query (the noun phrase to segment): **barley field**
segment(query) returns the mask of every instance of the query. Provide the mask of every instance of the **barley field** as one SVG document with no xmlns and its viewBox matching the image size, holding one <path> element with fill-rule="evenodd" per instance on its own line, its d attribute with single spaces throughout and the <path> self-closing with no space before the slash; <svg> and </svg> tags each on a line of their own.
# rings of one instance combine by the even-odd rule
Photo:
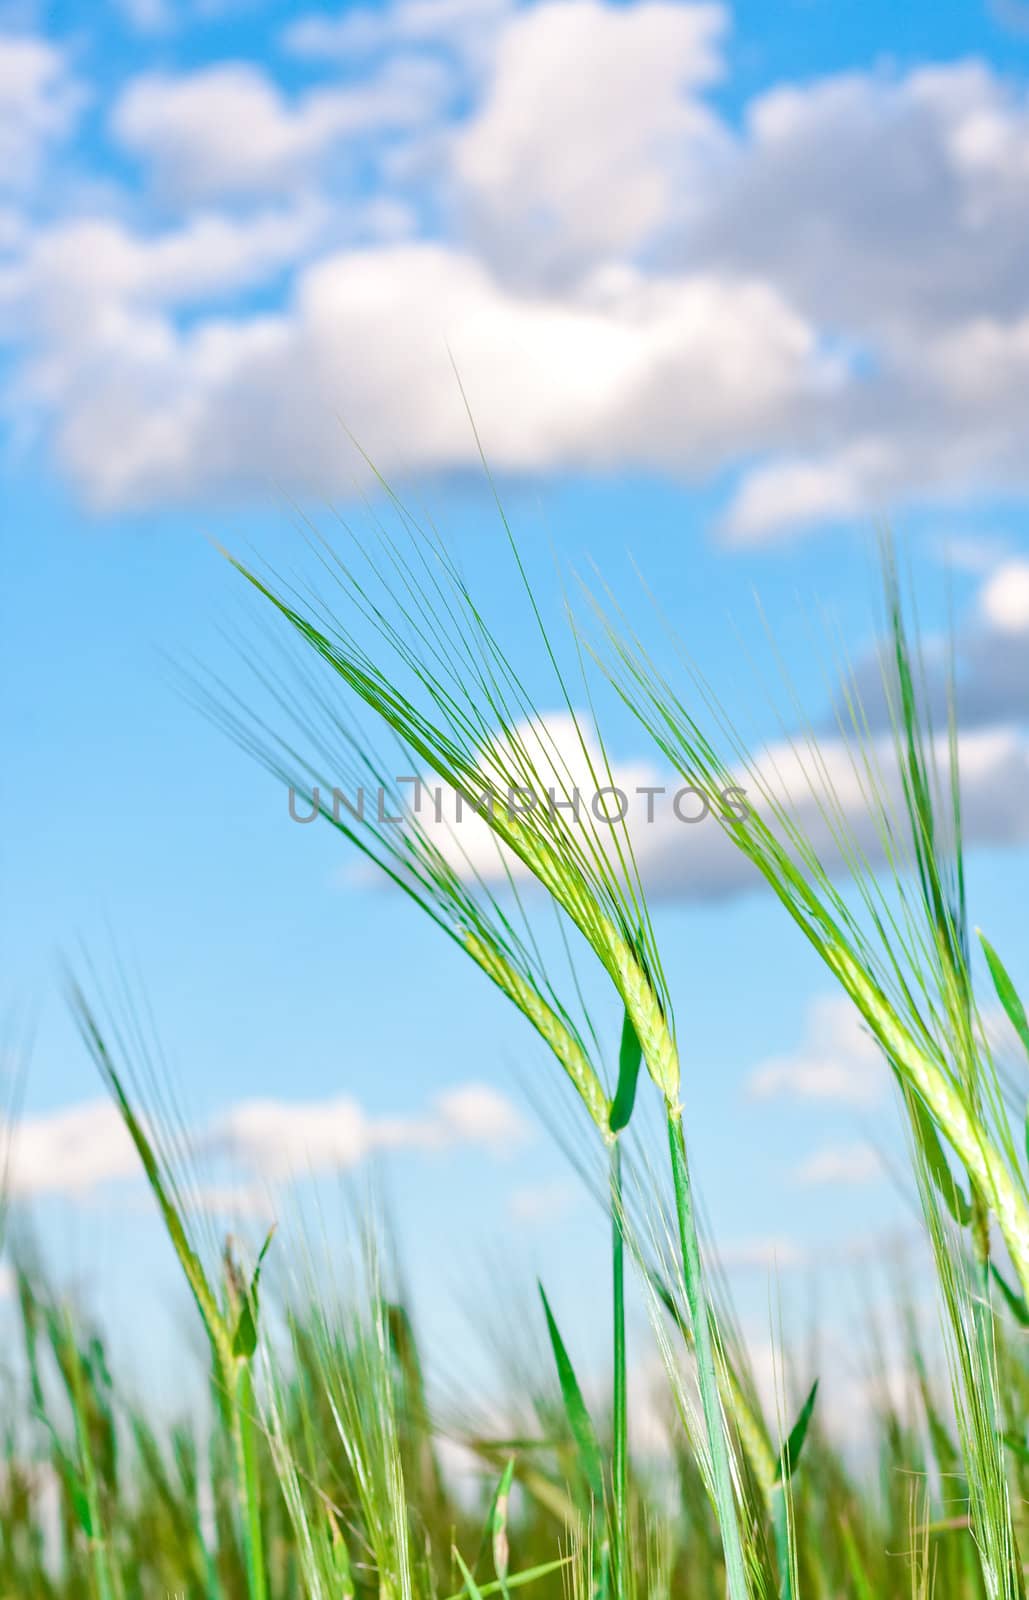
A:
<svg viewBox="0 0 1029 1600">
<path fill-rule="evenodd" d="M 905 1382 L 869 1411 L 866 1443 L 857 1452 L 832 1431 L 818 1400 L 831 1371 L 797 1390 L 794 1351 L 781 1347 L 775 1400 L 756 1378 L 691 1178 L 690 1062 L 628 826 L 571 803 L 572 770 L 442 541 L 392 500 L 392 522 L 333 546 L 311 533 L 306 579 L 289 582 L 230 557 L 261 647 L 243 645 L 234 682 L 183 671 L 184 693 L 353 853 L 357 852 L 467 957 L 467 984 L 492 983 L 515 1009 L 579 1110 L 571 1152 L 609 1218 L 610 1271 L 588 1312 L 608 1329 L 604 1393 L 584 1383 L 543 1286 L 524 1285 L 503 1393 L 440 1397 L 385 1230 L 370 1216 L 333 1221 L 347 1236 L 342 1291 L 301 1270 L 266 1287 L 270 1261 L 288 1245 L 273 1228 L 258 1252 L 216 1234 L 194 1206 L 192 1157 L 165 1099 L 130 1003 L 112 1004 L 86 968 L 69 979 L 69 999 L 85 1051 L 119 1111 L 178 1263 L 207 1352 L 204 1413 L 170 1424 L 122 1386 L 99 1331 L 12 1228 L 6 1241 L 19 1335 L 5 1355 L 5 1462 L 0 1484 L 0 1596 L 108 1600 L 180 1595 L 215 1600 L 421 1600 L 525 1593 L 612 1599 L 1023 1597 L 1029 1434 L 1029 1169 L 1025 1135 L 1026 1063 L 998 1049 L 988 1019 L 999 1011 L 1016 1046 L 1029 1054 L 1029 1017 L 1005 965 L 966 903 L 956 726 L 934 723 L 895 549 L 882 539 L 881 685 L 892 731 L 887 753 L 871 733 L 865 689 L 841 668 L 833 701 L 864 811 L 860 829 L 840 801 L 816 728 L 797 736 L 790 780 L 772 778 L 735 732 L 732 703 L 683 649 L 661 666 L 645 631 L 664 626 L 654 607 L 635 624 L 598 579 L 573 585 L 563 640 L 545 629 L 514 538 L 506 538 L 513 592 L 537 623 L 537 654 L 575 725 L 597 791 L 611 786 L 602 706 L 615 695 L 674 772 L 711 800 L 714 822 L 852 1003 L 892 1075 L 936 1307 L 928 1334 L 898 1286 L 893 1311 Z M 662 1439 L 643 1443 L 633 1419 L 631 1293 L 647 1307 L 651 1348 L 660 1354 Z M 476 852 L 485 841 L 507 867 L 506 883 L 484 875 L 462 829 L 409 804 L 390 772 L 429 773 L 475 817 Z M 575 975 L 589 966 L 613 986 L 621 1037 L 601 1039 Z M 535 930 L 556 919 L 568 957 L 559 969 L 541 956 Z M 389 792 L 391 810 L 339 803 L 340 789 Z"/>
</svg>

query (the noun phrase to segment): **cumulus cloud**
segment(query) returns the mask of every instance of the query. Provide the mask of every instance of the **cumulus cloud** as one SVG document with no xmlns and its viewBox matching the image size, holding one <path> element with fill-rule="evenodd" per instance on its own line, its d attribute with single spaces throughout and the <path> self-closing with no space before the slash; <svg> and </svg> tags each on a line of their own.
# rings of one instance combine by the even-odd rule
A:
<svg viewBox="0 0 1029 1600">
<path fill-rule="evenodd" d="M 659 466 L 676 451 L 681 470 L 698 473 L 730 455 L 741 424 L 769 444 L 782 437 L 798 412 L 814 412 L 839 375 L 809 326 L 765 284 L 704 278 L 658 281 L 629 269 L 592 283 L 574 300 L 518 294 L 499 283 L 477 259 L 436 244 L 348 251 L 304 269 L 286 312 L 247 319 L 202 320 L 182 329 L 169 318 L 144 328 L 131 313 L 138 302 L 87 269 L 77 251 L 67 255 L 62 272 L 75 291 L 102 285 L 102 346 L 93 326 L 59 331 L 32 364 L 48 372 L 61 461 L 93 503 L 114 508 L 203 495 L 267 492 L 270 481 L 302 493 L 349 493 L 363 468 L 339 424 L 342 415 L 378 468 L 392 475 L 474 466 L 477 449 L 446 349 L 450 345 L 492 463 L 498 470 L 531 471 L 576 466 L 607 470 L 612 462 Z M 38 295 L 39 268 L 30 262 L 10 281 L 5 298 L 16 306 Z"/>
<path fill-rule="evenodd" d="M 35 233 L 23 258 L 0 268 L 0 325 L 10 335 L 35 336 L 53 343 L 53 358 L 74 358 L 70 342 L 78 329 L 85 340 L 95 331 L 80 326 L 85 317 L 112 325 L 141 307 L 160 312 L 192 307 L 253 287 L 299 257 L 312 244 L 326 215 L 318 203 L 306 203 L 234 219 L 203 212 L 181 227 L 144 236 L 113 220 L 85 218 L 59 223 Z"/>
<path fill-rule="evenodd" d="M 1004 725 L 969 731 L 960 738 L 959 753 L 963 790 L 965 844 L 1012 845 L 1029 841 L 1029 822 L 1023 800 L 1029 786 L 1029 744 L 1021 731 Z M 652 832 L 650 868 L 661 894 L 705 898 L 718 897 L 755 886 L 756 875 L 725 837 L 710 824 L 676 831 L 673 820 L 667 818 L 663 828 Z M 824 795 L 809 788 L 793 746 L 772 746 L 757 758 L 769 785 L 789 807 L 803 834 L 811 841 L 830 871 L 844 876 L 848 869 L 824 812 Z M 852 753 L 840 740 L 825 739 L 820 745 L 820 760 L 852 840 L 872 868 L 883 863 L 881 834 L 855 770 Z M 880 740 L 875 753 L 894 818 L 903 816 L 899 781 L 891 739 Z M 946 755 L 940 752 L 940 765 L 946 770 Z M 740 785 L 746 788 L 747 776 L 740 774 Z"/>
<path fill-rule="evenodd" d="M 234 1105 L 205 1131 L 201 1147 L 226 1156 L 272 1181 L 294 1176 L 349 1169 L 374 1153 L 400 1149 L 442 1150 L 461 1144 L 482 1145 L 501 1154 L 525 1137 L 525 1122 L 508 1099 L 486 1085 L 464 1085 L 439 1096 L 430 1112 L 420 1116 L 371 1116 L 354 1099 L 344 1096 L 329 1101 L 289 1102 L 278 1100 L 253 1100 Z"/>
<path fill-rule="evenodd" d="M 283 46 L 298 57 L 349 63 L 357 56 L 372 55 L 398 47 L 429 46 L 447 51 L 480 66 L 489 57 L 501 26 L 514 10 L 512 0 L 399 0 L 383 7 L 346 6 L 336 15 L 320 13 L 299 17 L 284 30 Z"/>
<path fill-rule="evenodd" d="M 445 349 L 452 344 L 492 463 L 511 472 L 652 469 L 705 479 L 736 469 L 719 528 L 736 543 L 767 542 L 912 501 L 950 503 L 1029 489 L 1020 421 L 1029 395 L 1029 211 L 1029 96 L 981 61 L 840 73 L 759 93 L 730 121 L 710 92 L 727 65 L 728 10 L 718 5 L 590 0 L 400 0 L 298 17 L 286 28 L 291 86 L 269 65 L 217 59 L 192 72 L 149 74 L 128 83 L 106 118 L 111 132 L 143 165 L 165 203 L 233 207 L 222 228 L 249 226 L 248 209 L 272 196 L 320 195 L 333 227 L 284 264 L 262 311 L 230 303 L 189 316 L 150 292 L 151 322 L 131 317 L 137 297 L 115 289 L 98 254 L 100 343 L 71 316 L 61 325 L 24 317 L 17 293 L 8 317 L 23 345 L 14 398 L 35 387 L 64 468 L 94 504 L 109 509 L 266 491 L 269 480 L 300 494 L 348 494 L 352 468 L 335 421 L 340 411 L 390 476 L 473 467 L 477 459 Z M 0 154 L 4 171 L 31 171 L 43 146 L 69 126 L 76 96 L 61 52 L 28 36 L 0 41 Z M 144 258 L 156 246 L 146 197 L 108 186 L 84 225 L 119 229 Z M 32 276 L 53 239 L 15 220 L 5 275 Z M 87 251 L 68 267 L 72 304 L 91 268 Z"/>
<path fill-rule="evenodd" d="M 101 446 L 114 457 L 108 496 L 117 499 L 120 484 L 131 483 L 143 462 L 170 449 L 182 426 L 179 409 L 189 402 L 177 380 L 177 315 L 225 304 L 227 297 L 263 284 L 310 249 L 325 220 L 318 202 L 236 218 L 201 213 L 179 228 L 143 237 L 117 221 L 85 217 L 36 231 L 20 256 L 0 265 L 0 334 L 22 351 L 25 358 L 7 401 L 23 430 L 30 415 L 58 416 L 58 451 L 71 467 L 78 452 Z M 194 344 L 194 356 L 212 375 L 221 362 L 226 329 L 210 318 Z M 263 319 L 249 327 L 252 345 L 267 342 L 269 325 Z"/>
<path fill-rule="evenodd" d="M 313 178 L 321 160 L 344 141 L 367 140 L 371 135 L 420 125 L 437 113 L 447 86 L 446 75 L 431 61 L 399 58 L 367 80 L 351 86 L 313 90 L 291 103 L 264 70 L 243 62 L 224 62 L 180 77 L 152 73 L 134 79 L 114 107 L 111 130 L 126 149 L 148 163 L 160 188 L 181 200 L 209 200 L 214 196 L 286 193 Z"/>
<path fill-rule="evenodd" d="M 969 736 L 973 730 L 1005 723 L 1024 723 L 1029 716 L 1029 563 L 1021 558 L 993 554 L 981 577 L 975 598 L 955 630 L 953 688 L 959 724 Z M 925 699 L 939 727 L 945 724 L 951 685 L 950 651 L 946 640 L 931 638 L 923 640 L 923 674 Z M 873 650 L 857 661 L 852 678 L 870 727 L 888 728 L 891 713 L 883 688 L 879 655 Z"/>
<path fill-rule="evenodd" d="M 780 86 L 753 101 L 731 158 L 720 165 L 707 205 L 693 206 L 672 259 L 711 262 L 768 277 L 818 325 L 843 330 L 853 349 L 853 380 L 798 448 L 749 471 L 725 518 L 726 531 L 737 540 L 771 539 L 910 499 L 966 497 L 993 485 L 1025 489 L 1024 456 L 1011 408 L 1020 408 L 1028 380 L 1024 263 L 1029 237 L 1023 194 L 1029 151 L 1029 99 L 979 62 L 917 69 L 904 75 L 847 73 L 805 86 Z"/>
<path fill-rule="evenodd" d="M 697 795 L 682 777 L 645 763 L 611 763 L 610 784 L 622 792 L 589 811 L 598 792 L 593 774 L 606 772 L 601 752 L 587 737 L 585 752 L 569 715 L 554 712 L 541 719 L 535 803 L 547 806 L 552 788 L 559 800 L 578 790 L 586 817 L 624 811 L 640 873 L 652 899 L 715 901 L 760 887 L 758 873 L 717 824 L 718 795 Z M 754 757 L 757 776 L 742 770 L 733 775 L 746 803 L 760 809 L 765 787 L 784 805 L 831 872 L 844 876 L 849 868 L 827 814 L 827 786 L 854 845 L 873 868 L 884 860 L 881 830 L 869 808 L 867 790 L 851 749 L 839 738 L 821 740 L 817 782 L 795 746 L 787 741 L 768 745 Z M 1000 725 L 969 730 L 960 738 L 964 829 L 967 844 L 1010 845 L 1029 841 L 1029 821 L 1023 801 L 1029 785 L 1029 742 L 1017 728 Z M 509 875 L 526 881 L 528 871 L 518 860 L 501 857 L 487 823 L 466 810 L 457 824 L 454 805 L 444 802 L 439 825 L 428 810 L 422 819 L 456 869 L 483 880 L 504 883 Z M 841 1048 L 846 1058 L 836 1059 L 837 1082 L 863 1071 L 864 1049 L 855 1021 L 837 1013 L 816 1011 L 803 1057 L 812 1068 L 811 1052 Z M 883 735 L 873 746 L 885 799 L 899 820 L 904 801 L 891 736 Z M 787 1063 L 765 1063 L 780 1090 L 787 1086 Z M 601 846 L 608 834 L 602 819 L 594 824 Z M 795 1090 L 804 1075 L 798 1066 L 792 1081 Z M 946 771 L 946 750 L 941 746 L 939 760 Z M 532 752 L 532 731 L 522 730 Z"/>
<path fill-rule="evenodd" d="M 200 1183 L 191 1197 L 200 1208 L 219 1215 L 268 1217 L 270 1206 L 268 1185 L 294 1177 L 349 1169 L 375 1153 L 398 1149 L 441 1151 L 466 1146 L 504 1153 L 527 1136 L 527 1124 L 507 1097 L 487 1085 L 466 1082 L 441 1093 L 426 1112 L 402 1117 L 371 1116 L 351 1097 L 309 1101 L 253 1100 L 234 1104 L 192 1135 L 188 1142 L 201 1159 L 225 1157 L 247 1173 L 246 1181 Z M 0 1129 L 0 1145 L 9 1152 L 8 1193 L 14 1201 L 52 1195 L 85 1196 L 109 1184 L 142 1178 L 138 1154 L 113 1103 L 100 1100 L 24 1117 Z"/>
<path fill-rule="evenodd" d="M 10 1197 L 15 1200 L 55 1193 L 81 1195 L 106 1182 L 134 1177 L 139 1174 L 139 1157 L 116 1109 L 108 1100 L 98 1100 L 21 1118 L 5 1129 L 3 1142 L 10 1152 L 6 1183 Z"/>
<path fill-rule="evenodd" d="M 746 1096 L 755 1102 L 776 1098 L 815 1101 L 829 1101 L 861 1108 L 881 1102 L 888 1084 L 888 1073 L 879 1048 L 868 1035 L 853 1004 L 844 996 L 825 996 L 812 1001 L 807 1014 L 804 1040 L 796 1054 L 766 1058 L 749 1073 L 746 1083 Z"/>
<path fill-rule="evenodd" d="M 820 318 L 865 337 L 963 325 L 987 307 L 1004 320 L 1021 311 L 1025 302 L 1022 270 L 1028 226 L 1020 197 L 1029 151 L 1029 98 L 980 62 L 960 62 L 897 74 L 887 71 L 842 73 L 806 84 L 777 86 L 750 102 L 731 160 L 717 175 L 707 206 L 677 247 L 677 256 L 709 255 L 744 270 L 770 272 Z"/>
<path fill-rule="evenodd" d="M 989 577 L 983 586 L 979 599 L 979 607 L 984 624 L 1004 638 L 1025 638 L 1029 633 L 1029 562 L 1022 560 L 1011 560 L 1000 565 Z"/>
<path fill-rule="evenodd" d="M 27 188 L 35 177 L 46 147 L 68 133 L 84 98 L 81 87 L 73 77 L 64 53 L 52 44 L 36 36 L 0 33 L 0 188 L 16 190 Z"/>
<path fill-rule="evenodd" d="M 473 234 L 497 267 L 522 281 L 573 280 L 595 263 L 627 257 L 666 222 L 676 193 L 689 184 L 692 168 L 719 143 L 719 129 L 711 113 L 689 92 L 709 83 L 721 70 L 719 46 L 727 15 L 718 5 L 678 5 L 652 0 L 623 9 L 592 0 L 561 0 L 517 12 L 498 41 L 489 88 L 477 113 L 459 130 L 453 145 L 453 176 Z"/>
<path fill-rule="evenodd" d="M 903 790 L 892 733 L 873 734 L 866 748 L 868 770 L 849 743 L 834 735 L 820 737 L 817 765 L 808 759 L 804 746 L 785 739 L 756 749 L 750 766 L 732 770 L 725 795 L 703 791 L 682 775 L 644 760 L 606 762 L 585 718 L 557 710 L 515 730 L 523 756 L 502 761 L 490 746 L 477 755 L 477 767 L 512 812 L 543 811 L 558 803 L 568 824 L 573 820 L 570 802 L 577 802 L 580 826 L 590 828 L 594 847 L 608 851 L 615 871 L 621 834 L 612 824 L 623 817 L 635 860 L 651 901 L 705 903 L 765 890 L 763 878 L 718 823 L 719 813 L 744 805 L 769 815 L 769 794 L 782 806 L 833 877 L 846 879 L 857 856 L 873 871 L 886 864 L 879 806 L 885 806 L 893 839 L 889 870 L 914 870 L 906 830 Z M 885 1086 L 873 1047 L 844 1001 L 815 1004 L 799 1051 L 760 1063 L 751 1082 L 751 1094 L 758 1099 L 778 1094 L 870 1104 Z M 1029 788 L 1029 736 L 1019 725 L 996 722 L 962 731 L 958 743 L 965 845 L 1003 848 L 1029 843 L 1029 821 L 1023 799 Z M 404 797 L 443 857 L 468 883 L 531 886 L 534 881 L 525 864 L 499 843 L 485 818 L 430 773 L 422 773 L 422 794 Z M 376 887 L 386 881 L 361 858 L 347 868 L 344 881 Z M 935 758 L 944 787 L 949 769 L 948 740 L 940 733 Z M 875 804 L 870 803 L 867 770 L 877 773 Z M 334 775 L 324 772 L 319 785 L 327 795 Z M 354 805 L 359 797 L 344 784 L 340 792 Z M 530 761 L 535 775 L 523 778 Z"/>
<path fill-rule="evenodd" d="M 1011 558 L 997 565 L 984 579 L 971 615 L 962 631 L 959 642 L 959 669 L 956 694 L 958 710 L 963 725 L 986 724 L 1005 718 L 1025 720 L 1029 715 L 1029 562 Z"/>
</svg>

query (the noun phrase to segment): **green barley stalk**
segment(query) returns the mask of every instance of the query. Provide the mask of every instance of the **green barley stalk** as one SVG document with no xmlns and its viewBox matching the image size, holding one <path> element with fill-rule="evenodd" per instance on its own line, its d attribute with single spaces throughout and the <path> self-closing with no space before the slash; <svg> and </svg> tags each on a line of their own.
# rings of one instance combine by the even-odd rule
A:
<svg viewBox="0 0 1029 1600">
<path fill-rule="evenodd" d="M 498 842 L 522 863 L 586 940 L 614 984 L 646 1068 L 664 1097 L 686 1291 L 694 1322 L 699 1376 L 730 1595 L 745 1600 L 748 1587 L 734 1488 L 730 1446 L 721 1406 L 691 1193 L 679 1095 L 679 1062 L 666 986 L 627 827 L 580 816 L 564 760 L 443 548 L 422 531 L 392 496 L 404 537 L 403 545 L 380 529 L 377 557 L 361 577 L 334 552 L 323 547 L 323 564 L 346 598 L 346 616 L 337 615 L 315 594 L 277 588 L 231 557 L 234 566 L 345 685 L 391 729 L 409 755 L 439 776 L 465 804 L 483 815 Z M 467 952 L 500 984 L 557 1053 L 608 1143 L 617 1132 L 608 1107 L 577 1057 L 573 1068 L 566 1038 L 556 1039 L 551 1008 L 541 1009 L 538 986 L 525 987 L 525 971 L 514 971 L 476 927 L 463 941 Z M 611 782 L 610 762 L 594 724 L 602 756 L 598 769 L 526 579 L 526 588 L 562 698 L 597 789 Z M 616 1431 L 624 1435 L 621 1257 L 620 1195 L 614 1191 Z M 540 754 L 553 764 L 566 810 L 555 804 L 515 815 L 511 793 L 548 789 Z M 625 1499 L 624 1436 L 616 1441 L 616 1520 L 624 1537 Z M 452 922 L 452 912 L 438 916 L 438 864 L 433 863 L 427 883 L 436 921 Z M 385 655 L 373 658 L 352 631 L 363 621 Z M 427 704 L 421 710 L 396 683 L 401 674 L 410 677 Z M 404 887 L 407 873 L 386 868 Z M 421 841 L 411 853 L 424 866 Z"/>
<path fill-rule="evenodd" d="M 454 940 L 529 1021 L 561 1064 L 608 1149 L 612 1238 L 613 1404 L 612 1513 L 611 1542 L 615 1600 L 621 1600 L 628 1541 L 627 1389 L 624 1282 L 625 1223 L 622 1192 L 620 1136 L 632 1116 L 642 1051 L 630 1017 L 624 1016 L 616 1093 L 610 1101 L 588 1052 L 591 1046 L 558 998 L 529 936 L 519 936 L 511 919 L 480 874 L 471 893 L 465 879 L 476 877 L 466 856 L 463 875 L 448 860 L 416 812 L 404 807 L 394 779 L 387 778 L 385 762 L 357 740 L 317 681 L 305 673 L 286 696 L 284 674 L 272 681 L 262 669 L 255 668 L 263 684 L 304 737 L 309 754 L 303 759 L 293 744 L 276 737 L 262 720 L 245 711 L 223 684 L 216 694 L 194 683 L 191 689 L 209 715 L 242 747 L 301 798 L 311 815 L 319 814 L 395 883 Z M 371 788 L 387 797 L 387 804 L 358 814 L 327 798 L 331 790 L 323 777 L 330 772 L 354 793 Z M 521 920 L 530 927 L 513 882 L 508 882 Z M 459 835 L 451 829 L 450 844 L 460 847 Z M 403 817 L 402 823 L 382 821 L 383 816 Z M 597 1034 L 587 1018 L 587 1030 L 595 1040 Z"/>
<path fill-rule="evenodd" d="M 249 1600 L 267 1600 L 268 1592 L 256 1459 L 255 1404 L 252 1381 L 252 1363 L 256 1348 L 257 1288 L 260 1265 L 271 1237 L 265 1242 L 251 1283 L 233 1283 L 229 1273 L 227 1304 L 221 1303 L 187 1231 L 185 1199 L 177 1184 L 170 1160 L 155 1132 L 146 1127 L 131 1102 L 100 1026 L 82 991 L 72 985 L 71 1004 L 82 1037 L 113 1098 L 134 1145 L 182 1271 L 197 1306 L 210 1347 L 215 1394 L 230 1437 L 246 1565 Z"/>
<path fill-rule="evenodd" d="M 775 778 L 747 753 L 727 716 L 695 668 L 685 662 L 696 701 L 692 709 L 610 601 L 595 606 L 607 639 L 605 669 L 626 703 L 680 775 L 717 793 L 733 784 L 745 785 L 750 809 L 744 817 L 728 809 L 714 813 L 727 836 L 750 859 L 855 1004 L 894 1070 L 959 1157 L 984 1207 L 996 1217 L 1024 1290 L 1029 1290 L 1029 1194 L 1013 1147 L 998 1081 L 971 1002 L 967 949 L 962 944 L 960 856 L 952 879 L 942 864 L 960 826 L 956 736 L 951 723 L 948 751 L 951 835 L 939 828 L 941 779 L 934 769 L 936 743 L 914 688 L 918 671 L 898 601 L 894 566 L 887 550 L 884 579 L 891 640 L 883 674 L 893 722 L 894 763 L 903 784 L 900 811 L 891 795 L 890 780 L 855 686 L 846 682 L 839 723 L 852 775 L 861 787 L 886 865 L 885 877 L 874 872 L 856 839 L 815 735 L 806 730 L 790 744 L 840 863 L 828 861 L 805 834 Z M 833 879 L 841 866 L 849 873 L 864 915 L 854 912 Z"/>
</svg>

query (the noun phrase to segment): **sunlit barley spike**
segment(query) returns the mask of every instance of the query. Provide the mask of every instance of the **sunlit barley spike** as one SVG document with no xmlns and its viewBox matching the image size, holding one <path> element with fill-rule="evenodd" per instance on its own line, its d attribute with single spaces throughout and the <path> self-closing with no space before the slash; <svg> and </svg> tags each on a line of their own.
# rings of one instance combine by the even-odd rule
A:
<svg viewBox="0 0 1029 1600">
<path fill-rule="evenodd" d="M 533 831 L 501 808 L 494 811 L 491 823 L 495 831 L 523 861 L 530 870 L 559 902 L 592 944 L 593 931 L 603 916 L 579 875 L 570 868 L 554 847 L 542 839 Z"/>
<path fill-rule="evenodd" d="M 590 1115 L 606 1141 L 610 1141 L 609 1118 L 610 1106 L 601 1082 L 578 1041 L 549 1005 L 500 953 L 470 932 L 465 939 L 465 948 L 481 968 L 509 997 L 550 1047 L 565 1069 Z"/>
<path fill-rule="evenodd" d="M 977 1125 L 964 1102 L 941 1070 L 919 1046 L 851 954 L 840 945 L 826 949 L 829 963 L 892 1060 L 917 1092 L 973 1178 L 978 1182 L 993 1210 L 1025 1292 L 1029 1295 L 1029 1212 L 1002 1159 L 982 1127 Z"/>
<path fill-rule="evenodd" d="M 661 1002 L 630 944 L 609 925 L 611 933 L 610 955 L 613 966 L 612 973 L 636 1032 L 645 1064 L 650 1075 L 670 1106 L 677 1106 L 680 1077 L 678 1051 Z"/>
<path fill-rule="evenodd" d="M 680 1079 L 678 1051 L 660 1000 L 630 941 L 591 897 L 575 873 L 562 862 L 556 852 L 518 821 L 505 816 L 497 820 L 496 829 L 561 905 L 583 933 L 611 975 L 633 1023 L 650 1076 L 670 1104 L 677 1103 Z"/>
</svg>

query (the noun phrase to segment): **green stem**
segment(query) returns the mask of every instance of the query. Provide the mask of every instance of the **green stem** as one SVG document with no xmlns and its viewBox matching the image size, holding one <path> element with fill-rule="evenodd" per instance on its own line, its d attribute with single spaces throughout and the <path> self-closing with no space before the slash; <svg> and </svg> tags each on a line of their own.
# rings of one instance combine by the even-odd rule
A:
<svg viewBox="0 0 1029 1600">
<path fill-rule="evenodd" d="M 613 1345 L 613 1524 L 612 1535 L 614 1588 L 615 1600 L 625 1600 L 625 1564 L 628 1545 L 627 1367 L 624 1292 L 624 1221 L 620 1141 L 616 1138 L 611 1149 L 610 1172 L 610 1189 L 612 1229 Z"/>
<path fill-rule="evenodd" d="M 254 1394 L 249 1364 L 244 1361 L 240 1366 L 235 1391 L 232 1397 L 235 1452 L 241 1504 L 244 1520 L 244 1542 L 248 1581 L 249 1600 L 267 1600 L 267 1592 L 260 1510 L 260 1490 L 254 1431 Z"/>
<path fill-rule="evenodd" d="M 779 1592 L 780 1600 L 793 1600 L 792 1571 L 789 1532 L 789 1507 L 787 1501 L 788 1485 L 780 1480 L 774 1485 L 770 1495 L 770 1503 L 777 1565 L 780 1583 Z"/>
<path fill-rule="evenodd" d="M 97 1600 L 114 1600 L 115 1590 L 107 1543 L 102 1526 L 99 1492 L 92 1452 L 80 1354 L 69 1315 L 65 1318 L 64 1332 L 67 1354 L 70 1393 L 78 1458 L 78 1468 L 87 1508 L 89 1552 Z"/>
<path fill-rule="evenodd" d="M 692 1206 L 686 1150 L 680 1108 L 668 1106 L 669 1144 L 686 1295 L 693 1327 L 698 1380 L 710 1454 L 713 1492 L 722 1541 L 730 1600 L 748 1600 L 749 1590 L 733 1485 L 729 1449 L 720 1398 L 710 1319 L 703 1283 L 700 1248 Z"/>
</svg>

